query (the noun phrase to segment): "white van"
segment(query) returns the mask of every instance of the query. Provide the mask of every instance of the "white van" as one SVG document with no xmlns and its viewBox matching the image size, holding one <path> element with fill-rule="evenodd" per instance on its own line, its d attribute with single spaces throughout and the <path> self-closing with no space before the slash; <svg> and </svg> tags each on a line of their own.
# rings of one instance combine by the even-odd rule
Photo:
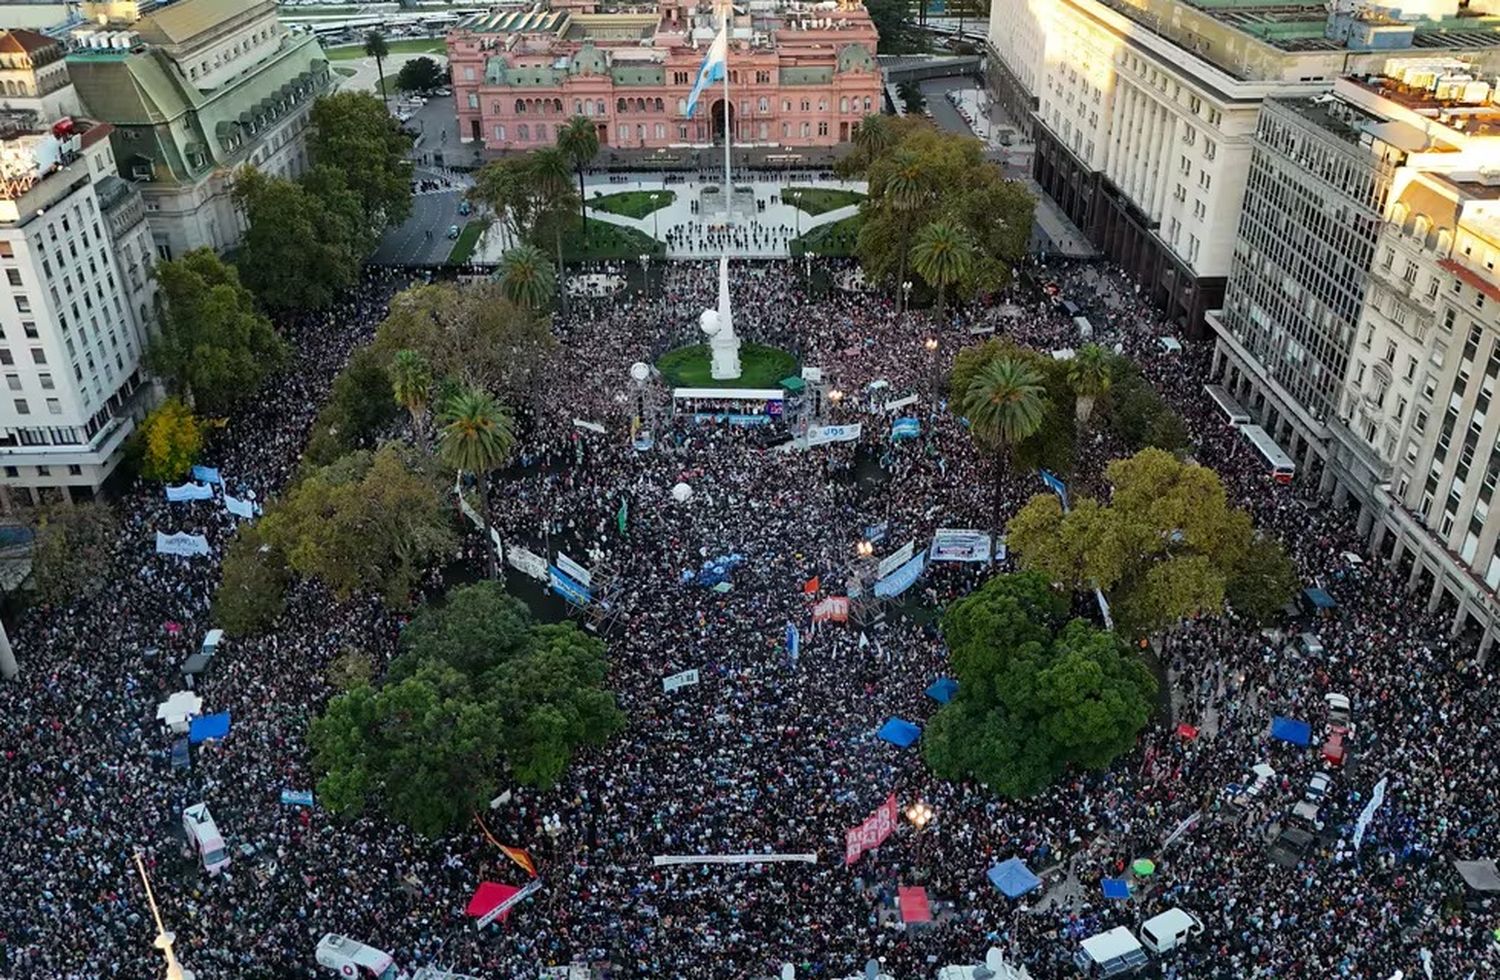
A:
<svg viewBox="0 0 1500 980">
<path fill-rule="evenodd" d="M 190 847 L 199 858 L 205 871 L 213 876 L 230 864 L 230 858 L 216 824 L 205 803 L 199 803 L 185 809 L 182 814 L 183 827 Z"/>
<path fill-rule="evenodd" d="M 330 933 L 323 936 L 316 947 L 315 956 L 317 964 L 337 971 L 340 976 L 352 980 L 395 980 L 398 974 L 393 958 L 387 953 L 345 937 Z"/>
<path fill-rule="evenodd" d="M 1149 959 L 1141 944 L 1126 927 L 1117 927 L 1106 932 L 1094 935 L 1083 940 L 1074 958 L 1075 965 L 1089 977 L 1108 977 L 1133 972 L 1148 963 Z"/>
<path fill-rule="evenodd" d="M 1201 934 L 1204 928 L 1200 918 L 1180 908 L 1172 908 L 1146 921 L 1141 927 L 1140 940 L 1147 949 L 1159 955 L 1169 951 L 1184 943 L 1188 937 Z"/>
</svg>

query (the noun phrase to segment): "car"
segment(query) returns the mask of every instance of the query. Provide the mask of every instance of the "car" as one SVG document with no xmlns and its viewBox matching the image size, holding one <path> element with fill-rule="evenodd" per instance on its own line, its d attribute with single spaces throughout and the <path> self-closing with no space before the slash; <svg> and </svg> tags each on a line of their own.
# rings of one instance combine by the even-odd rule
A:
<svg viewBox="0 0 1500 980">
<path fill-rule="evenodd" d="M 447 238 L 451 240 L 459 238 L 460 230 L 459 225 L 455 224 L 449 227 L 447 235 Z"/>
<path fill-rule="evenodd" d="M 1336 766 L 1342 766 L 1346 758 L 1347 750 L 1345 743 L 1345 736 L 1348 731 L 1340 726 L 1330 726 L 1330 734 L 1323 744 L 1321 752 L 1323 759 L 1331 765 Z"/>
<path fill-rule="evenodd" d="M 1331 774 L 1324 772 L 1319 772 L 1312 777 L 1304 793 L 1304 799 L 1309 802 L 1320 803 L 1326 796 L 1332 780 Z"/>
<path fill-rule="evenodd" d="M 392 956 L 386 952 L 337 934 L 329 933 L 321 938 L 315 950 L 315 960 L 320 965 L 338 972 L 341 977 L 362 980 L 395 980 L 400 975 Z"/>
<path fill-rule="evenodd" d="M 1347 695 L 1331 692 L 1324 696 L 1330 723 L 1347 728 L 1352 723 L 1352 709 L 1350 700 Z"/>
<path fill-rule="evenodd" d="M 462 200 L 458 206 L 458 214 L 468 216 L 472 211 L 472 204 L 466 200 Z"/>
<path fill-rule="evenodd" d="M 1276 777 L 1276 771 L 1263 761 L 1251 767 L 1251 774 L 1244 784 L 1232 784 L 1229 788 L 1230 801 L 1236 806 L 1245 807 L 1261 795 Z"/>
</svg>

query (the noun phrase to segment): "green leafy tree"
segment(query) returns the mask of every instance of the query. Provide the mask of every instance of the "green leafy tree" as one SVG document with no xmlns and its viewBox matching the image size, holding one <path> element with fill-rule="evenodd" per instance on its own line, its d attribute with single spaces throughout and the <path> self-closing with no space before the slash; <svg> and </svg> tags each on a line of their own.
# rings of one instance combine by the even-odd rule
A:
<svg viewBox="0 0 1500 980">
<path fill-rule="evenodd" d="M 401 639 L 402 653 L 392 665 L 391 676 L 397 679 L 410 675 L 424 662 L 438 661 L 471 677 L 479 677 L 502 662 L 523 655 L 529 647 L 532 616 L 525 604 L 508 593 L 498 579 L 451 589 L 442 605 L 426 607 L 403 630 Z"/>
<path fill-rule="evenodd" d="M 905 0 L 869 0 L 864 4 L 878 33 L 878 50 L 880 54 L 910 54 L 927 50 L 921 34 L 912 29 L 909 20 L 909 3 Z"/>
<path fill-rule="evenodd" d="M 420 352 L 408 348 L 396 352 L 392 359 L 389 373 L 394 401 L 409 412 L 419 444 L 425 445 L 425 421 L 433 385 L 432 369 L 428 361 Z"/>
<path fill-rule="evenodd" d="M 1149 718 L 1156 690 L 1155 680 L 1113 633 L 1099 630 L 1080 620 L 1066 620 L 1067 601 L 1051 589 L 1044 575 L 1033 573 L 994 576 L 975 592 L 950 605 L 943 618 L 943 630 L 959 685 L 957 697 L 933 716 L 923 736 L 923 755 L 936 774 L 949 779 L 974 778 L 1003 796 L 1022 797 L 1037 794 L 1071 765 L 1100 770 L 1129 749 Z"/>
<path fill-rule="evenodd" d="M 861 212 L 869 211 L 860 227 L 858 247 L 862 261 L 868 266 L 874 263 L 876 255 L 889 256 L 887 241 L 894 237 L 896 244 L 896 286 L 899 299 L 902 294 L 901 286 L 906 280 L 912 234 L 921 214 L 929 208 L 936 194 L 933 176 L 918 152 L 897 147 L 892 153 L 875 161 L 870 168 L 870 192 Z"/>
<path fill-rule="evenodd" d="M 145 479 L 163 482 L 175 482 L 184 478 L 198 458 L 204 441 L 205 423 L 197 418 L 180 398 L 169 397 L 149 413 L 140 425 L 141 461 L 141 474 Z"/>
<path fill-rule="evenodd" d="M 556 280 L 560 283 L 565 280 L 566 269 L 562 244 L 564 233 L 573 220 L 573 211 L 577 204 L 570 180 L 567 156 L 558 148 L 547 148 L 531 153 L 531 186 L 539 198 L 537 236 L 532 240 L 540 248 L 544 230 L 550 230 L 556 259 Z M 558 290 L 565 313 L 569 303 L 567 289 Z"/>
<path fill-rule="evenodd" d="M 376 442 L 396 417 L 399 407 L 389 395 L 393 384 L 382 355 L 368 347 L 361 347 L 354 352 L 345 368 L 335 377 L 328 400 L 317 416 L 304 462 L 314 466 L 328 465 L 346 452 L 367 447 Z"/>
<path fill-rule="evenodd" d="M 452 553 L 454 535 L 441 481 L 409 448 L 389 442 L 375 452 L 356 451 L 310 473 L 262 516 L 257 528 L 277 554 L 284 555 L 287 566 L 299 575 L 319 579 L 342 599 L 363 588 L 380 592 L 391 606 L 404 606 L 418 577 L 431 561 Z"/>
<path fill-rule="evenodd" d="M 322 97 L 315 101 L 311 114 L 313 132 L 309 139 L 309 152 L 313 165 L 342 169 L 348 187 L 359 199 L 366 229 L 377 236 L 384 228 L 402 222 L 410 214 L 412 165 L 407 158 L 412 139 L 402 131 L 381 100 L 366 92 L 345 91 Z"/>
<path fill-rule="evenodd" d="M 160 331 L 149 352 L 149 365 L 176 391 L 189 396 L 198 411 L 218 415 L 256 392 L 264 378 L 284 362 L 288 348 L 269 321 L 256 310 L 253 295 L 241 284 L 235 269 L 226 265 L 208 248 L 188 252 L 180 259 L 158 263 L 154 269 L 160 285 Z"/>
<path fill-rule="evenodd" d="M 992 339 L 981 344 L 963 348 L 956 354 L 949 378 L 950 404 L 958 415 L 963 416 L 966 395 L 974 379 L 985 365 L 997 360 L 1011 360 L 1025 365 L 1042 380 L 1045 396 L 1042 424 L 1033 435 L 1017 444 L 1012 451 L 1012 465 L 1019 469 L 1047 469 L 1066 478 L 1072 472 L 1077 430 L 1073 391 L 1067 377 L 1067 365 L 1045 353 L 1025 347 L 1007 339 Z"/>
<path fill-rule="evenodd" d="M 371 31 L 366 34 L 363 47 L 365 55 L 376 60 L 379 88 L 382 99 L 386 97 L 386 86 L 383 71 L 383 63 L 385 58 L 389 56 L 389 46 L 383 35 L 377 31 Z"/>
<path fill-rule="evenodd" d="M 60 605 L 95 593 L 107 575 L 119 528 L 112 511 L 105 505 L 93 501 L 41 510 L 35 516 L 33 548 L 31 558 L 31 581 L 41 602 L 51 605 Z"/>
<path fill-rule="evenodd" d="M 558 343 L 543 319 L 508 299 L 500 283 L 494 281 L 462 285 L 447 283 L 417 286 L 396 295 L 376 335 L 374 348 L 388 359 L 404 348 L 416 351 L 426 359 L 440 387 L 445 383 L 483 389 L 511 404 L 524 404 L 543 377 Z"/>
<path fill-rule="evenodd" d="M 508 299 L 521 308 L 535 312 L 542 310 L 550 303 L 555 284 L 553 269 L 544 254 L 533 245 L 520 245 L 506 251 L 501 258 L 500 283 Z"/>
<path fill-rule="evenodd" d="M 1108 465 L 1105 478 L 1113 490 L 1108 505 L 1080 497 L 1065 515 L 1052 495 L 1035 496 L 1010 522 L 1006 538 L 1024 568 L 1037 570 L 1072 590 L 1099 588 L 1108 596 L 1121 629 L 1145 634 L 1184 618 L 1220 613 L 1229 581 L 1244 573 L 1267 594 L 1247 600 L 1258 608 L 1276 607 L 1288 600 L 1290 589 L 1276 600 L 1276 589 L 1287 580 L 1271 563 L 1275 557 L 1252 548 L 1253 528 L 1247 513 L 1229 506 L 1222 483 L 1212 470 L 1180 461 L 1163 450 L 1149 449 Z"/>
<path fill-rule="evenodd" d="M 887 153 L 895 143 L 897 136 L 888 121 L 887 117 L 880 113 L 869 113 L 861 119 L 852 135 L 856 158 L 855 165 L 861 169 L 866 168 L 875 160 Z"/>
<path fill-rule="evenodd" d="M 585 241 L 587 237 L 587 219 L 585 203 L 584 171 L 598 155 L 600 148 L 598 132 L 593 121 L 587 117 L 574 116 L 557 133 L 557 145 L 573 165 L 577 175 L 579 211 Z"/>
<path fill-rule="evenodd" d="M 976 442 L 992 456 L 994 467 L 993 526 L 999 528 L 1003 500 L 1002 483 L 1007 461 L 1014 447 L 1037 432 L 1044 420 L 1045 394 L 1041 377 L 1021 361 L 997 358 L 981 366 L 964 392 L 960 408 L 970 423 L 970 430 Z"/>
<path fill-rule="evenodd" d="M 487 208 L 497 222 L 512 229 L 517 239 L 531 241 L 537 224 L 547 205 L 542 186 L 537 180 L 536 164 L 532 155 L 515 155 L 487 163 L 474 174 L 474 184 L 466 192 L 466 198 L 472 203 Z"/>
<path fill-rule="evenodd" d="M 373 665 L 370 657 L 367 653 L 347 646 L 330 662 L 326 672 L 327 681 L 331 687 L 340 692 L 347 692 L 357 687 L 370 685 L 373 675 Z"/>
<path fill-rule="evenodd" d="M 514 425 L 509 413 L 486 392 L 471 389 L 460 392 L 446 402 L 442 411 L 437 453 L 444 463 L 461 474 L 466 472 L 475 478 L 480 499 L 485 551 L 490 578 L 497 574 L 495 555 L 491 540 L 488 488 L 488 474 L 508 461 L 515 444 Z"/>
<path fill-rule="evenodd" d="M 283 611 L 289 577 L 283 555 L 273 548 L 256 524 L 242 523 L 228 546 L 222 566 L 222 579 L 214 597 L 212 612 L 214 623 L 232 637 L 246 636 L 266 630 Z"/>
<path fill-rule="evenodd" d="M 1301 581 L 1281 542 L 1260 532 L 1251 540 L 1240 563 L 1228 577 L 1225 584 L 1225 593 L 1229 605 L 1238 615 L 1255 624 L 1263 624 L 1273 621 L 1297 590 Z"/>
<path fill-rule="evenodd" d="M 969 274 L 974 260 L 974 248 L 965 230 L 961 227 L 945 221 L 937 221 L 924 226 L 918 234 L 911 255 L 914 270 L 929 284 L 937 288 L 937 314 L 940 321 L 944 320 L 948 288 L 965 280 Z"/>
<path fill-rule="evenodd" d="M 926 99 L 919 83 L 913 80 L 908 80 L 900 83 L 897 87 L 897 93 L 904 104 L 906 111 L 910 114 L 919 116 L 924 114 L 926 107 Z"/>
<path fill-rule="evenodd" d="M 1075 395 L 1077 420 L 1080 426 L 1086 426 L 1092 413 L 1097 398 L 1105 393 L 1110 388 L 1112 358 L 1100 345 L 1090 343 L 1080 347 L 1068 364 L 1068 379 Z"/>
<path fill-rule="evenodd" d="M 357 224 L 351 223 L 351 216 L 310 193 L 298 182 L 266 176 L 253 168 L 243 171 L 236 181 L 234 196 L 248 223 L 235 262 L 243 282 L 266 307 L 283 311 L 326 308 L 357 281 L 362 254 L 357 251 Z"/>
<path fill-rule="evenodd" d="M 1113 381 L 1103 400 L 1105 426 L 1133 452 L 1148 448 L 1159 448 L 1180 456 L 1188 452 L 1191 446 L 1190 437 L 1180 416 L 1170 408 L 1134 365 L 1122 358 L 1114 358 L 1112 371 Z"/>
<path fill-rule="evenodd" d="M 410 92 L 428 92 L 443 86 L 447 80 L 446 71 L 432 58 L 424 56 L 410 59 L 400 67 L 396 80 L 396 88 L 401 91 Z"/>
</svg>

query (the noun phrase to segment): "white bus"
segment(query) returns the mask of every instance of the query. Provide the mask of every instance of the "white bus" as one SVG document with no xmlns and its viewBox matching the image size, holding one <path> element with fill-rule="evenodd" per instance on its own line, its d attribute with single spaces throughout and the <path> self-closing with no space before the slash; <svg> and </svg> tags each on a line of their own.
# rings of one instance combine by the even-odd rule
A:
<svg viewBox="0 0 1500 980">
<path fill-rule="evenodd" d="M 1245 425 L 1240 428 L 1241 433 L 1259 453 L 1270 468 L 1273 479 L 1282 484 L 1289 484 L 1296 472 L 1294 462 L 1278 445 L 1260 425 Z"/>
<path fill-rule="evenodd" d="M 1203 388 L 1234 427 L 1246 426 L 1252 422 L 1252 416 L 1238 403 L 1224 386 L 1215 384 L 1206 384 Z"/>
</svg>

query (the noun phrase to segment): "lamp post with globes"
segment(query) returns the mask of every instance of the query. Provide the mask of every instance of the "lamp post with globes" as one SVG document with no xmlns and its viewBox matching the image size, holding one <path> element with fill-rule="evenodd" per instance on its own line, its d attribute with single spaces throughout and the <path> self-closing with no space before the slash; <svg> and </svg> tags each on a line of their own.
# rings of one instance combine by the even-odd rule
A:
<svg viewBox="0 0 1500 980">
<path fill-rule="evenodd" d="M 901 284 L 902 303 L 901 308 L 901 312 L 905 312 L 909 310 L 910 294 L 913 288 L 913 281 L 907 280 Z"/>
<path fill-rule="evenodd" d="M 919 799 L 908 806 L 904 812 L 907 819 L 917 830 L 917 843 L 916 848 L 918 859 L 921 859 L 923 848 L 923 833 L 926 827 L 932 820 L 935 814 L 931 807 L 923 801 Z"/>
<path fill-rule="evenodd" d="M 939 346 L 938 340 L 934 337 L 929 336 L 923 343 L 923 347 L 927 351 L 929 363 L 929 389 L 928 398 L 930 415 L 935 415 L 939 381 L 938 376 L 938 368 L 937 353 Z"/>
</svg>

